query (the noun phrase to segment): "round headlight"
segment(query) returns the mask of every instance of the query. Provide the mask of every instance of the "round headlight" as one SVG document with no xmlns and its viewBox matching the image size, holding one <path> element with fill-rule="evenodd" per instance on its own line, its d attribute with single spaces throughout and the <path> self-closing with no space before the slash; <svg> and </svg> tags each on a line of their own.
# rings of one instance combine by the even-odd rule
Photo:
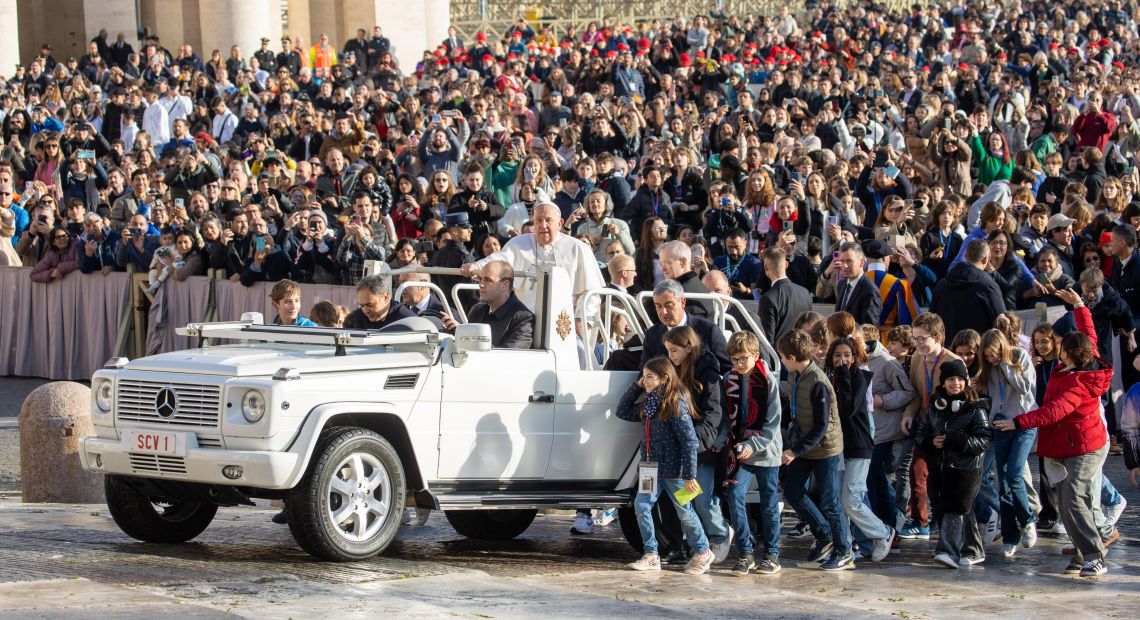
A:
<svg viewBox="0 0 1140 620">
<path fill-rule="evenodd" d="M 113 389 L 112 382 L 108 380 L 103 380 L 96 387 L 96 403 L 99 410 L 105 413 L 111 411 L 113 404 Z"/>
<path fill-rule="evenodd" d="M 242 401 L 242 413 L 244 418 L 249 422 L 254 423 L 260 420 L 264 416 L 266 404 L 265 399 L 261 392 L 254 390 L 249 390 L 244 395 Z"/>
</svg>

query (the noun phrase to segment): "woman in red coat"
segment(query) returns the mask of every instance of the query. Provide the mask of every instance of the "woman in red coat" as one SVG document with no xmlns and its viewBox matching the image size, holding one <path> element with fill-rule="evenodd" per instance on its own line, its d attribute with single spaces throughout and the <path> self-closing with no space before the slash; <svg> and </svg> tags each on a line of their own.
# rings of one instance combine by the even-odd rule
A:
<svg viewBox="0 0 1140 620">
<path fill-rule="evenodd" d="M 1108 452 L 1108 439 L 1100 398 L 1110 388 L 1113 369 L 1110 363 L 1097 355 L 1097 338 L 1090 312 L 1084 305 L 1080 295 L 1071 290 L 1057 291 L 1057 296 L 1072 307 L 1078 331 L 1067 334 L 1062 342 L 1060 357 L 1063 368 L 1052 373 L 1044 395 L 1043 406 L 1009 420 L 996 420 L 993 427 L 1003 430 L 1038 428 L 1038 454 L 1045 458 L 1045 472 L 1049 481 L 1056 489 L 1059 502 L 1058 510 L 1076 550 L 1066 572 L 1088 577 L 1106 573 L 1105 548 L 1094 519 L 1094 502 L 1099 501 L 1102 467 Z"/>
</svg>

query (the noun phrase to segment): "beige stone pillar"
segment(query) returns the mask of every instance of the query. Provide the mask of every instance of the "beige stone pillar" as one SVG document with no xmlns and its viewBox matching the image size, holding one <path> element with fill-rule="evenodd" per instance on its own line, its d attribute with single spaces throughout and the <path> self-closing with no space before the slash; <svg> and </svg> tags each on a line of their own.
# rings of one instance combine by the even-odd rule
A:
<svg viewBox="0 0 1140 620">
<path fill-rule="evenodd" d="M 122 32 L 126 34 L 129 41 L 134 41 L 138 23 L 137 5 L 135 0 L 82 0 L 86 35 L 85 42 L 94 38 L 101 29 L 106 29 L 108 33 L 107 40 L 109 44 L 115 41 L 117 33 Z"/>
<path fill-rule="evenodd" d="M 279 37 L 281 32 L 280 19 L 280 0 L 199 0 L 199 21 L 201 28 L 202 48 L 199 54 L 206 60 L 214 49 L 221 50 L 223 57 L 228 58 L 231 45 L 239 45 L 243 57 L 249 58 L 260 46 L 260 37 Z"/>
<path fill-rule="evenodd" d="M 100 503 L 104 501 L 102 475 L 84 470 L 80 462 L 79 451 L 83 438 L 95 435 L 90 415 L 91 393 L 89 387 L 73 382 L 55 382 L 41 386 L 30 393 L 23 403 L 19 417 L 22 501 L 28 502 L 71 503 Z"/>
<path fill-rule="evenodd" d="M 446 36 L 447 29 L 450 24 L 450 0 L 420 0 L 419 10 L 410 11 L 406 0 L 375 0 L 377 22 L 394 47 L 397 60 L 402 70 L 406 73 L 414 71 L 416 64 L 422 56 L 423 51 L 437 47 Z"/>
<path fill-rule="evenodd" d="M 311 0 L 287 0 L 288 4 L 288 29 L 286 33 L 291 37 L 299 37 L 307 43 L 312 40 L 311 31 Z M 278 41 L 274 41 L 272 45 L 274 49 L 279 51 Z"/>
<path fill-rule="evenodd" d="M 342 10 L 342 0 L 310 0 L 309 4 L 310 24 L 310 36 L 302 41 L 305 49 L 301 50 L 306 56 L 306 67 L 308 50 L 317 43 L 320 34 L 327 34 L 331 44 L 339 51 L 342 47 L 343 43 L 340 31 L 341 26 L 340 17 Z"/>
<path fill-rule="evenodd" d="M 18 0 L 0 0 L 0 23 L 4 24 L 6 35 L 0 38 L 0 76 L 6 79 L 15 74 L 15 65 L 20 64 L 20 44 L 18 14 Z"/>
</svg>

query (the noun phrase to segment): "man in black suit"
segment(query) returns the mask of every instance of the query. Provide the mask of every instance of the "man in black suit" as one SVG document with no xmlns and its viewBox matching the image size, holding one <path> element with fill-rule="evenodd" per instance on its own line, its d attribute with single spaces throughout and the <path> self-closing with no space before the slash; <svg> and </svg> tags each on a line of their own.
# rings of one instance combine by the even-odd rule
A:
<svg viewBox="0 0 1140 620">
<path fill-rule="evenodd" d="M 446 308 L 432 291 L 424 286 L 408 286 L 401 295 L 401 302 L 418 316 L 430 313 L 441 314 L 446 312 Z M 400 276 L 400 284 L 411 281 L 422 282 L 430 282 L 429 274 L 417 273 L 407 273 Z"/>
<path fill-rule="evenodd" d="M 639 370 L 643 348 L 641 338 L 635 333 L 631 331 L 625 335 L 622 348 L 611 352 L 604 366 L 605 370 Z M 608 261 L 607 269 L 610 276 L 610 282 L 605 287 L 627 293 L 632 289 L 637 274 L 635 261 L 633 257 L 623 253 L 614 256 Z M 611 302 L 613 308 L 623 308 L 619 302 Z"/>
<path fill-rule="evenodd" d="M 393 301 L 391 291 L 387 280 L 384 276 L 372 275 L 361 279 L 356 287 L 359 307 L 345 318 L 344 327 L 350 329 L 361 329 L 374 330 L 383 328 L 401 319 L 417 316 L 413 312 L 401 303 Z"/>
<path fill-rule="evenodd" d="M 857 243 L 844 243 L 840 248 L 840 255 L 837 264 L 839 280 L 836 284 L 836 299 L 835 312 L 845 311 L 853 315 L 857 324 L 879 324 L 882 305 L 882 298 L 874 285 L 865 275 L 866 259 L 861 246 Z"/>
<path fill-rule="evenodd" d="M 499 348 L 530 349 L 533 345 L 533 338 L 535 315 L 518 299 L 513 290 L 514 270 L 507 261 L 492 261 L 483 266 L 479 275 L 479 303 L 472 308 L 468 318 L 470 323 L 483 323 L 491 325 L 492 339 L 492 347 Z M 454 327 L 454 322 L 447 318 L 444 323 L 445 327 Z"/>
<path fill-rule="evenodd" d="M 1140 267 L 1137 249 L 1138 242 L 1136 231 L 1126 224 L 1119 224 L 1112 229 L 1109 251 L 1114 259 L 1110 282 L 1133 313 L 1133 324 L 1138 326 L 1140 319 Z M 1140 379 L 1140 374 L 1134 366 L 1133 361 L 1137 354 L 1134 331 L 1124 334 L 1120 334 L 1121 374 L 1123 390 L 1127 390 Z"/>
<path fill-rule="evenodd" d="M 652 358 L 666 355 L 666 350 L 663 340 L 665 334 L 669 329 L 682 325 L 689 325 L 700 337 L 706 348 L 715 355 L 719 363 L 721 373 L 726 373 L 731 367 L 727 352 L 726 340 L 722 331 L 712 322 L 706 319 L 687 313 L 683 287 L 677 281 L 667 279 L 656 285 L 653 292 L 653 300 L 659 321 L 646 332 L 641 361 L 642 368 Z"/>
<path fill-rule="evenodd" d="M 777 342 L 783 334 L 793 329 L 796 319 L 801 313 L 812 309 L 812 298 L 808 290 L 796 284 L 786 277 L 787 263 L 785 250 L 777 246 L 766 248 L 762 255 L 764 272 L 772 283 L 767 292 L 760 297 L 758 311 L 759 325 L 771 344 Z"/>
<path fill-rule="evenodd" d="M 676 280 L 686 293 L 706 293 L 710 292 L 692 269 L 692 252 L 688 245 L 680 241 L 670 241 L 662 245 L 658 251 L 659 262 L 665 278 Z M 695 300 L 688 304 L 688 312 L 694 316 L 711 319 L 714 315 L 713 306 L 711 302 L 703 300 Z"/>
</svg>

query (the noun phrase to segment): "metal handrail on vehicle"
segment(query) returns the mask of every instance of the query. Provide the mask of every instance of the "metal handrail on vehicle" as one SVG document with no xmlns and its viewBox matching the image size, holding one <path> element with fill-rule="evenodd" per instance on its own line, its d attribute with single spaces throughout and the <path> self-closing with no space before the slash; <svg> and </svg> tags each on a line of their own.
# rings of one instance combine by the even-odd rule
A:
<svg viewBox="0 0 1140 620">
<path fill-rule="evenodd" d="M 737 298 L 717 293 L 690 293 L 686 292 L 683 297 L 687 300 L 702 301 L 712 301 L 714 305 L 714 315 L 713 320 L 719 329 L 724 330 L 727 321 L 731 321 L 733 325 L 739 329 L 739 322 L 733 317 L 728 314 L 728 307 L 736 308 L 740 316 L 744 318 L 747 328 L 758 336 L 760 342 L 762 357 L 773 362 L 771 370 L 778 374 L 781 370 L 780 357 L 766 335 L 753 318 L 751 314 Z M 642 291 L 637 296 L 638 306 L 644 306 L 644 300 L 648 299 L 652 304 L 652 291 Z"/>
<path fill-rule="evenodd" d="M 441 288 L 431 282 L 419 281 L 408 281 L 400 284 L 393 295 L 393 299 L 397 300 L 402 299 L 402 295 L 405 290 L 410 287 L 428 288 L 431 293 L 436 293 L 445 309 L 445 312 L 450 316 L 455 316 Z M 465 317 L 463 322 L 466 322 Z"/>
<path fill-rule="evenodd" d="M 451 294 L 456 312 L 461 323 L 468 323 L 468 317 L 466 309 L 463 305 L 460 295 L 460 291 L 471 290 L 477 293 L 479 289 L 479 285 L 474 283 L 460 283 L 452 286 Z"/>
<path fill-rule="evenodd" d="M 614 314 L 624 316 L 635 333 L 644 341 L 645 330 L 649 325 L 647 313 L 631 295 L 615 289 L 606 288 L 588 290 L 579 298 L 576 313 L 580 320 L 580 324 L 587 326 L 584 342 L 588 345 L 585 357 L 587 370 L 595 370 L 604 366 L 610 355 L 608 346 L 603 348 L 603 357 L 599 366 L 589 347 L 601 340 L 608 343 Z M 586 309 L 595 297 L 599 298 L 599 302 L 604 302 L 599 321 L 586 315 Z M 612 305 L 615 298 L 624 308 L 616 308 Z"/>
</svg>

